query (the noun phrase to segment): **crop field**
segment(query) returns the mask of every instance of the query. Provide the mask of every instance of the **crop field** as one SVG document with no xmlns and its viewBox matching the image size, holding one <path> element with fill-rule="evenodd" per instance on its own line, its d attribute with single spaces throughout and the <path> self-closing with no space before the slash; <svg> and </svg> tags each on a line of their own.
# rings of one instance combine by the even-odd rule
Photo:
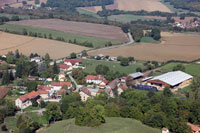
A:
<svg viewBox="0 0 200 133">
<path fill-rule="evenodd" d="M 89 36 L 96 37 L 113 40 L 125 42 L 128 41 L 128 38 L 125 33 L 124 34 L 120 27 L 105 25 L 101 24 L 97 24 L 87 23 L 81 22 L 67 21 L 56 19 L 37 19 L 35 20 L 25 20 L 13 22 L 9 22 L 9 24 L 16 24 L 30 26 L 38 27 L 48 29 L 50 29 L 62 32 L 75 34 Z"/>
<path fill-rule="evenodd" d="M 16 8 L 21 7 L 23 6 L 22 1 L 18 0 L 21 2 L 10 4 L 9 6 Z M 27 4 L 30 5 L 35 5 L 34 2 L 34 0 L 29 0 L 31 1 L 27 0 Z M 48 1 L 46 0 L 40 0 L 40 3 L 46 3 Z M 17 0 L 15 0 L 15 1 L 16 1 Z"/>
<path fill-rule="evenodd" d="M 86 36 L 75 34 L 67 33 L 54 30 L 41 28 L 37 27 L 28 26 L 13 24 L 3 24 L 5 25 L 0 25 L 0 30 L 6 31 L 4 30 L 6 30 L 14 32 L 18 32 L 22 33 L 25 28 L 28 31 L 26 32 L 40 33 L 44 35 L 45 33 L 48 36 L 50 33 L 55 40 L 57 37 L 61 37 L 65 39 L 65 41 L 73 40 L 76 39 L 76 41 L 81 43 L 86 41 L 92 43 L 94 47 L 95 48 L 102 47 L 109 42 L 111 42 L 113 44 L 120 44 L 123 42 L 111 40 L 107 39 L 94 37 Z"/>
<path fill-rule="evenodd" d="M 119 48 L 106 50 L 98 52 L 92 53 L 89 54 L 93 55 L 102 54 L 106 55 L 115 56 L 126 56 L 124 57 L 132 56 L 136 58 L 134 59 L 148 61 L 148 60 L 152 61 L 156 61 L 163 62 L 171 60 L 176 60 L 191 61 L 197 59 L 199 59 L 200 55 L 200 35 L 185 34 L 171 33 L 162 33 L 162 42 L 158 44 L 150 43 L 136 43 L 130 46 L 121 47 Z"/>
<path fill-rule="evenodd" d="M 72 44 L 63 42 L 45 39 L 31 37 L 18 35 L 1 32 L 0 33 L 0 55 L 5 54 L 10 51 L 14 51 L 13 52 L 17 49 L 22 53 L 26 55 L 30 55 L 30 53 L 38 53 L 38 54 L 43 56 L 47 53 L 49 53 L 51 57 L 51 58 L 56 59 L 68 56 L 73 52 L 80 52 L 83 50 L 87 50 L 88 48 Z"/>
<path fill-rule="evenodd" d="M 106 123 L 98 127 L 90 128 L 92 127 L 84 127 L 76 126 L 75 124 L 75 120 L 73 119 L 66 120 L 54 123 L 48 128 L 44 128 L 38 131 L 38 133 L 56 133 L 54 132 L 62 133 L 66 133 L 64 132 L 71 133 L 110 133 L 148 133 L 158 133 L 162 132 L 158 129 L 152 128 L 147 126 L 136 120 L 123 118 L 119 118 L 115 117 L 117 118 L 106 118 Z"/>
<path fill-rule="evenodd" d="M 171 10 L 159 0 L 115 0 L 114 4 L 106 6 L 106 9 L 114 10 L 115 9 L 129 11 L 137 11 L 141 10 L 152 11 L 158 11 L 167 12 L 171 12 Z M 86 10 L 93 12 L 97 12 L 101 10 L 103 10 L 99 7 L 85 7 Z"/>
</svg>

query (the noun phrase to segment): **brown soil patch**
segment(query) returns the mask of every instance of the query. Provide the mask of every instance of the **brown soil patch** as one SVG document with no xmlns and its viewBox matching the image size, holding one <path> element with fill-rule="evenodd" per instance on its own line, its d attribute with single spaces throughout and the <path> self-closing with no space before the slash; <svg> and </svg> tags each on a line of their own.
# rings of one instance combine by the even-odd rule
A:
<svg viewBox="0 0 200 133">
<path fill-rule="evenodd" d="M 47 53 L 49 53 L 51 57 L 51 58 L 56 59 L 68 56 L 73 52 L 80 52 L 83 50 L 87 50 L 88 48 L 72 44 L 68 43 L 51 40 L 38 38 L 24 36 L 0 32 L 0 55 L 2 55 L 8 53 L 9 51 L 13 51 L 13 52 L 17 49 L 22 53 L 26 55 L 30 55 L 30 53 L 38 53 L 38 54 L 43 56 Z"/>
<path fill-rule="evenodd" d="M 126 57 L 133 56 L 138 60 L 143 60 L 148 61 L 146 60 L 154 61 L 158 61 L 160 62 L 172 60 L 178 60 L 191 61 L 200 58 L 200 35 L 193 35 L 166 33 L 162 33 L 163 37 L 162 40 L 164 41 L 160 44 L 140 43 L 129 46 L 113 49 L 103 51 L 99 52 L 91 53 L 91 55 L 104 54 L 104 55 L 117 56 L 124 56 Z"/>
<path fill-rule="evenodd" d="M 128 38 L 125 33 L 124 34 L 120 27 L 112 26 L 108 25 L 98 24 L 87 23 L 81 22 L 67 21 L 56 19 L 37 19 L 35 20 L 25 20 L 13 22 L 8 22 L 11 24 L 18 24 L 22 25 L 38 27 L 55 30 L 68 33 L 83 35 L 88 36 L 96 37 L 119 41 L 126 42 L 128 41 Z"/>
<path fill-rule="evenodd" d="M 9 6 L 16 8 L 22 7 L 23 6 L 22 1 L 18 3 L 10 4 Z M 34 5 L 34 0 L 32 1 L 27 1 L 27 4 L 32 5 Z M 46 3 L 48 1 L 46 0 L 40 0 L 40 3 Z M 15 0 L 15 1 L 16 1 L 17 0 Z"/>
</svg>

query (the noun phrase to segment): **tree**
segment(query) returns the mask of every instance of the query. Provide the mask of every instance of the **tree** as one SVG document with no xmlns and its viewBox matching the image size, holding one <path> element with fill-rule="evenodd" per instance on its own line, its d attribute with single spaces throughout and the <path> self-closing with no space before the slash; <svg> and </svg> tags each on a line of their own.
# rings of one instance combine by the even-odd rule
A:
<svg viewBox="0 0 200 133">
<path fill-rule="evenodd" d="M 114 103 L 109 103 L 105 105 L 105 115 L 108 117 L 119 117 L 120 115 L 120 107 Z"/>
<path fill-rule="evenodd" d="M 161 36 L 160 32 L 161 34 L 160 29 L 156 28 L 153 28 L 151 32 L 151 38 L 152 36 L 154 40 L 158 40 L 162 37 Z"/>
<path fill-rule="evenodd" d="M 184 72 L 185 70 L 185 66 L 181 64 L 179 64 L 173 67 L 173 71 L 179 71 L 179 70 Z"/>
<path fill-rule="evenodd" d="M 134 57 L 128 57 L 129 62 L 133 62 L 134 61 Z"/>
<path fill-rule="evenodd" d="M 55 61 L 54 62 L 53 68 L 54 74 L 58 74 L 59 73 L 59 69 Z"/>
<path fill-rule="evenodd" d="M 6 109 L 7 107 L 6 114 L 8 116 L 14 116 L 16 111 L 17 111 L 16 107 L 14 103 L 10 101 L 7 101 L 6 104 Z"/>
<path fill-rule="evenodd" d="M 23 29 L 23 33 L 22 34 L 24 35 L 28 35 L 28 33 L 26 29 Z"/>
<path fill-rule="evenodd" d="M 129 65 L 129 61 L 128 58 L 122 58 L 120 62 L 120 65 L 123 66 L 128 66 Z"/>
<path fill-rule="evenodd" d="M 38 107 L 38 103 L 36 98 L 35 98 L 31 100 L 33 108 L 34 107 Z"/>
<path fill-rule="evenodd" d="M 169 87 L 165 87 L 163 93 L 163 95 L 167 97 L 171 97 L 173 94 L 170 89 Z"/>
<path fill-rule="evenodd" d="M 12 70 L 11 70 L 9 74 L 10 78 L 10 81 L 13 81 L 14 80 L 14 76 Z"/>
<path fill-rule="evenodd" d="M 40 0 L 36 0 L 34 1 L 35 5 L 36 5 L 40 4 Z"/>
<path fill-rule="evenodd" d="M 46 6 L 44 2 L 42 2 L 41 5 L 42 9 L 43 8 Z"/>
<path fill-rule="evenodd" d="M 87 52 L 88 51 L 84 50 L 80 53 L 82 53 L 82 56 L 88 56 Z"/>
<path fill-rule="evenodd" d="M 46 112 L 45 110 L 44 115 L 47 121 L 50 123 L 54 121 L 54 122 L 62 119 L 61 114 L 61 112 L 60 107 L 58 103 L 48 103 L 46 107 Z"/>
<path fill-rule="evenodd" d="M 96 66 L 95 70 L 97 74 L 103 75 L 107 74 L 110 69 L 108 69 L 110 68 L 104 65 L 99 64 L 101 65 Z"/>
<path fill-rule="evenodd" d="M 15 58 L 17 58 L 17 60 L 20 56 L 18 48 L 15 52 Z"/>
<path fill-rule="evenodd" d="M 70 58 L 73 59 L 77 58 L 76 53 L 74 53 L 74 52 L 70 54 Z"/>
<path fill-rule="evenodd" d="M 30 81 L 26 83 L 27 88 L 28 92 L 35 91 L 37 91 L 37 84 L 38 86 L 37 82 L 33 81 Z"/>
<path fill-rule="evenodd" d="M 9 64 L 13 64 L 14 63 L 14 59 L 13 55 L 9 55 L 7 58 L 7 63 Z"/>
<path fill-rule="evenodd" d="M 51 60 L 50 57 L 51 56 L 47 53 L 46 52 L 44 59 L 44 60 L 47 65 L 48 66 Z"/>
<path fill-rule="evenodd" d="M 41 99 L 40 102 L 40 106 L 41 108 L 45 108 L 46 106 L 46 102 L 45 104 L 44 100 Z"/>
<path fill-rule="evenodd" d="M 8 72 L 8 70 L 6 70 L 3 74 L 2 81 L 2 85 L 8 85 L 10 82 L 10 76 Z"/>
</svg>

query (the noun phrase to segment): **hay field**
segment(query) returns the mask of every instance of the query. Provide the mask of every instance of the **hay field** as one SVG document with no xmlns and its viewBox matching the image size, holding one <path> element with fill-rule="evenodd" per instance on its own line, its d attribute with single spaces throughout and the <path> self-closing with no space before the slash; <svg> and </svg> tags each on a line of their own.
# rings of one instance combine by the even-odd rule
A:
<svg viewBox="0 0 200 133">
<path fill-rule="evenodd" d="M 0 55 L 5 54 L 10 51 L 14 51 L 13 52 L 17 49 L 22 53 L 26 55 L 30 55 L 30 53 L 38 53 L 38 54 L 43 56 L 47 53 L 49 53 L 51 57 L 51 58 L 56 59 L 68 56 L 73 52 L 80 52 L 83 50 L 87 50 L 88 48 L 68 43 L 61 42 L 52 40 L 37 38 L 24 36 L 0 32 Z"/>
<path fill-rule="evenodd" d="M 83 22 L 67 21 L 56 19 L 36 19 L 34 20 L 25 20 L 13 22 L 9 22 L 9 24 L 16 24 L 30 26 L 43 28 L 48 29 L 50 29 L 62 32 L 89 36 L 102 38 L 119 41 L 126 42 L 128 41 L 128 38 L 126 34 L 124 33 L 123 32 L 120 27 L 113 26 L 100 24 L 87 23 Z"/>
<path fill-rule="evenodd" d="M 158 44 L 148 43 L 136 43 L 130 46 L 123 47 L 119 48 L 102 51 L 93 53 L 90 53 L 90 55 L 94 55 L 101 54 L 113 56 L 123 56 L 127 57 L 129 56 L 133 56 L 138 60 L 142 60 L 149 61 L 147 60 L 153 61 L 166 62 L 164 61 L 174 60 L 191 61 L 200 58 L 200 35 L 176 34 L 178 33 L 162 33 L 162 43 Z"/>
<path fill-rule="evenodd" d="M 141 10 L 150 11 L 158 11 L 167 12 L 171 12 L 171 11 L 167 6 L 160 2 L 160 0 L 115 0 L 114 4 L 106 6 L 106 10 L 107 9 L 113 10 L 116 9 L 128 11 L 137 11 Z M 89 7 L 85 7 L 87 8 L 83 8 L 92 12 L 97 12 L 101 10 L 100 7 L 93 7 L 95 8 Z"/>
</svg>

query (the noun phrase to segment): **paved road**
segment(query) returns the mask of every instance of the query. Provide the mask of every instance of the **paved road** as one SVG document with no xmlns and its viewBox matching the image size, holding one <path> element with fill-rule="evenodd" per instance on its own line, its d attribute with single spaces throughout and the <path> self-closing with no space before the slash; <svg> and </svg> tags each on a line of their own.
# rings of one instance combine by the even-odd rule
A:
<svg viewBox="0 0 200 133">
<path fill-rule="evenodd" d="M 101 48 L 93 50 L 88 51 L 88 53 L 101 51 L 105 50 L 110 49 L 118 48 L 130 45 L 134 43 L 134 40 L 130 32 L 126 34 L 128 35 L 130 41 L 126 43 L 119 45 L 108 47 Z"/>
<path fill-rule="evenodd" d="M 78 92 L 80 88 L 80 87 L 77 83 L 75 79 L 71 76 L 71 73 L 67 73 L 71 81 L 75 84 L 76 88 L 77 89 L 73 91 L 76 92 Z"/>
<path fill-rule="evenodd" d="M 47 110 L 44 108 L 39 110 L 26 111 L 22 112 L 23 111 L 18 111 L 17 114 L 23 114 L 29 112 L 41 114 L 45 111 Z"/>
</svg>

